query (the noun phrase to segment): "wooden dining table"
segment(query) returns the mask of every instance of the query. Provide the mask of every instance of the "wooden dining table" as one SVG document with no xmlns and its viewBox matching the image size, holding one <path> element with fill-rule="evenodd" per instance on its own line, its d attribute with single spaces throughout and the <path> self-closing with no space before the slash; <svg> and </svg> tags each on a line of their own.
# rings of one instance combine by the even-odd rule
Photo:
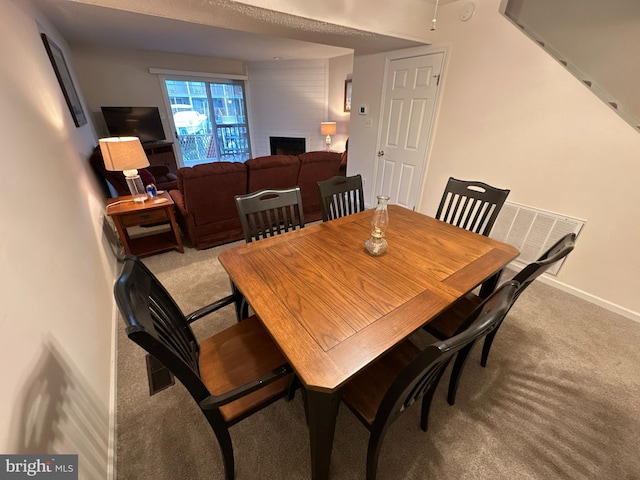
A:
<svg viewBox="0 0 640 480">
<path fill-rule="evenodd" d="M 373 209 L 228 249 L 219 255 L 220 262 L 286 356 L 305 388 L 309 423 L 312 479 L 317 480 L 329 478 L 330 461 L 337 413 L 340 401 L 340 387 L 369 364 L 504 267 L 520 253 L 513 246 L 473 233 L 399 206 L 391 205 L 389 209 L 389 226 L 386 233 L 389 248 L 382 256 L 372 257 L 363 247 L 370 234 Z"/>
</svg>

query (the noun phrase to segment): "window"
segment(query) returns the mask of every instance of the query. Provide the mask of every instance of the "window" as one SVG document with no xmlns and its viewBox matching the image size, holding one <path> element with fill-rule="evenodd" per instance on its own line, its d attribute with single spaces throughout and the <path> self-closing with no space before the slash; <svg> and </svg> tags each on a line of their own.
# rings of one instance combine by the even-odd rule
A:
<svg viewBox="0 0 640 480">
<path fill-rule="evenodd" d="M 191 166 L 201 163 L 220 161 L 244 162 L 251 157 L 244 89 L 244 82 L 239 80 L 196 81 L 173 79 L 165 79 L 165 84 L 181 158 L 183 166 Z"/>
</svg>

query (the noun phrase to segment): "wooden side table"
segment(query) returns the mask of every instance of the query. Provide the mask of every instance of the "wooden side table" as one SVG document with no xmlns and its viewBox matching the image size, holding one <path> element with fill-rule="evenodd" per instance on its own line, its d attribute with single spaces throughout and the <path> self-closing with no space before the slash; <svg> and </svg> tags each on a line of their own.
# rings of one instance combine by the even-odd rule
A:
<svg viewBox="0 0 640 480">
<path fill-rule="evenodd" d="M 107 203 L 106 214 L 111 216 L 114 222 L 126 254 L 131 254 L 139 256 L 152 254 L 176 248 L 179 252 L 184 253 L 182 241 L 174 212 L 174 203 L 168 192 L 163 192 L 156 197 L 141 203 L 133 202 L 131 196 L 125 196 L 109 199 Z M 171 230 L 133 238 L 128 235 L 127 227 L 156 225 L 170 223 Z"/>
</svg>

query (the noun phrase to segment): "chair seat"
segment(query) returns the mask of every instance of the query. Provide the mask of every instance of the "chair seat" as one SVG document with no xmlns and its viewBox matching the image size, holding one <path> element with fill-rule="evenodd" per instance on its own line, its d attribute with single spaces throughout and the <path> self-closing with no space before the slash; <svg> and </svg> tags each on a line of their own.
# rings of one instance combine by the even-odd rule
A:
<svg viewBox="0 0 640 480">
<path fill-rule="evenodd" d="M 287 361 L 257 317 L 252 315 L 200 343 L 199 367 L 202 380 L 212 395 L 227 392 L 277 368 Z M 287 389 L 291 379 L 290 375 L 221 407 L 220 410 L 225 420 L 230 422 L 273 398 L 281 397 Z"/>
<path fill-rule="evenodd" d="M 470 314 L 483 302 L 484 299 L 472 293 L 470 293 L 459 299 L 456 303 L 429 322 L 422 328 L 435 337 L 440 340 L 445 340 L 452 337 L 461 331 L 461 327 L 464 328 L 463 325 L 469 318 Z"/>
<path fill-rule="evenodd" d="M 393 382 L 398 376 L 420 353 L 420 349 L 409 341 L 405 340 L 369 366 L 349 382 L 343 389 L 343 401 L 363 423 L 371 426 L 375 419 L 376 414 L 383 399 Z"/>
</svg>

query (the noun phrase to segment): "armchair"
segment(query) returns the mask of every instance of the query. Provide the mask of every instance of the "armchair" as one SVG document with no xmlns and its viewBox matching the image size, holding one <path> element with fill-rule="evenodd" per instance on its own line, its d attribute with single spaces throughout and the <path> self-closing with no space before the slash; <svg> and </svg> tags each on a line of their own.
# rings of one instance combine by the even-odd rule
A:
<svg viewBox="0 0 640 480">
<path fill-rule="evenodd" d="M 118 196 L 130 195 L 130 191 L 128 187 L 124 176 L 122 172 L 114 171 L 110 171 L 105 168 L 100 146 L 96 146 L 89 160 L 91 166 L 98 178 L 103 181 L 103 186 L 106 196 L 111 197 L 107 183 L 111 186 Z M 145 186 L 151 183 L 155 184 L 158 190 L 164 190 L 168 191 L 177 188 L 177 176 L 169 170 L 168 166 L 162 165 L 160 166 L 150 166 L 138 171 Z"/>
<path fill-rule="evenodd" d="M 243 238 L 243 232 L 239 217 L 236 209 L 234 197 L 246 193 L 247 187 L 247 170 L 244 163 L 236 162 L 214 162 L 191 167 L 179 168 L 178 173 L 178 188 L 169 192 L 176 205 L 176 220 L 191 246 L 200 249 L 206 248 Z"/>
</svg>

